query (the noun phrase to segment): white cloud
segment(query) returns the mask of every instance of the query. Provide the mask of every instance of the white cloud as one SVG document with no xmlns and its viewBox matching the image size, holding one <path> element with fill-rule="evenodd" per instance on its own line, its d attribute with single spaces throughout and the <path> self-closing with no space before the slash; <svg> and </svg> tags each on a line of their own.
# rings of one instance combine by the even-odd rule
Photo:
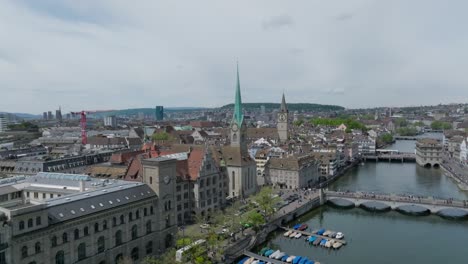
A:
<svg viewBox="0 0 468 264">
<path fill-rule="evenodd" d="M 232 102 L 234 93 L 236 60 L 240 63 L 242 93 L 244 102 L 264 101 L 279 102 L 283 89 L 289 101 L 335 104 L 351 107 L 363 107 L 379 105 L 416 105 L 455 101 L 468 101 L 467 52 L 468 36 L 464 33 L 468 18 L 464 13 L 468 6 L 464 0 L 446 2 L 431 0 L 402 1 L 344 0 L 339 1 L 303 0 L 295 4 L 278 1 L 142 1 L 105 0 L 99 1 L 45 0 L 41 1 L 0 1 L 0 81 L 1 111 L 39 113 L 61 105 L 65 111 L 87 109 L 146 107 L 162 104 L 166 106 L 218 106 Z"/>
</svg>

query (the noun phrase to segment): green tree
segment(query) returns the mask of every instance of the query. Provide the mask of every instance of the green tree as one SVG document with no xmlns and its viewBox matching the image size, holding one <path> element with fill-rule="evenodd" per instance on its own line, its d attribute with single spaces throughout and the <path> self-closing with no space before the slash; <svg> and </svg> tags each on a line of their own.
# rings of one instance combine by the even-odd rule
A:
<svg viewBox="0 0 468 264">
<path fill-rule="evenodd" d="M 402 127 L 397 129 L 397 133 L 401 136 L 414 136 L 418 134 L 418 130 L 416 128 L 412 127 Z"/>
<path fill-rule="evenodd" d="M 418 121 L 414 123 L 414 126 L 424 127 L 425 126 L 424 122 L 420 121 Z"/>
<path fill-rule="evenodd" d="M 389 133 L 384 133 L 386 134 L 382 134 L 380 137 L 380 140 L 383 142 L 388 144 L 389 143 L 393 142 L 393 136 Z"/>
<path fill-rule="evenodd" d="M 452 127 L 452 126 L 449 122 L 437 121 L 433 121 L 431 124 L 431 128 L 434 130 L 442 130 L 451 129 Z"/>
<path fill-rule="evenodd" d="M 249 223 L 253 227 L 255 231 L 258 231 L 262 225 L 266 223 L 265 217 L 261 214 L 255 211 L 251 211 L 246 215 L 245 219 L 247 220 L 245 222 Z"/>
<path fill-rule="evenodd" d="M 294 127 L 295 126 L 299 126 L 298 127 L 302 125 L 303 125 L 304 121 L 305 120 L 300 119 L 293 122 Z"/>
<path fill-rule="evenodd" d="M 258 194 L 256 194 L 253 198 L 253 200 L 257 203 L 259 207 L 265 215 L 267 217 L 269 217 L 273 212 L 274 214 L 274 208 L 275 204 L 276 204 L 282 200 L 277 196 L 274 197 L 274 195 L 273 191 L 271 187 L 263 187 Z"/>
<path fill-rule="evenodd" d="M 157 132 L 159 133 L 155 133 L 152 135 L 152 139 L 156 141 L 157 140 L 169 140 L 173 139 L 173 136 L 166 132 Z"/>
<path fill-rule="evenodd" d="M 396 127 L 404 127 L 408 126 L 408 123 L 406 119 L 401 117 L 402 118 L 399 118 L 395 119 L 395 123 Z"/>
</svg>

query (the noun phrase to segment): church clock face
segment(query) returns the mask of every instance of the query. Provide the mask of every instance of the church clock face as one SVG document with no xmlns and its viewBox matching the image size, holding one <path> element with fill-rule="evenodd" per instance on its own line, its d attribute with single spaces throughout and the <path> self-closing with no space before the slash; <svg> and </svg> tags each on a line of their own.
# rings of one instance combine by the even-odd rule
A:
<svg viewBox="0 0 468 264">
<path fill-rule="evenodd" d="M 237 124 L 233 124 L 232 129 L 235 133 L 236 132 L 238 131 L 238 125 Z"/>
<path fill-rule="evenodd" d="M 278 120 L 282 122 L 286 121 L 286 115 L 284 114 L 279 114 L 278 119 L 280 119 Z"/>
</svg>

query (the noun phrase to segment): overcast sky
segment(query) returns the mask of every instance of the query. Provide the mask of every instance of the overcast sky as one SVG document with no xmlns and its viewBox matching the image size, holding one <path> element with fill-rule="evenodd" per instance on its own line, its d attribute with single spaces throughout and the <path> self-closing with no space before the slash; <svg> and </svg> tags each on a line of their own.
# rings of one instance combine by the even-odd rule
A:
<svg viewBox="0 0 468 264">
<path fill-rule="evenodd" d="M 113 109 L 165 106 L 220 106 L 234 101 L 236 60 L 239 62 L 243 102 L 280 102 L 283 90 L 288 102 L 336 104 L 349 107 L 421 105 L 468 101 L 468 0 L 386 0 L 222 1 L 198 1 L 58 0 L 0 0 L 0 111 L 39 113 L 57 108 L 61 105 L 65 112 L 72 110 Z"/>
</svg>

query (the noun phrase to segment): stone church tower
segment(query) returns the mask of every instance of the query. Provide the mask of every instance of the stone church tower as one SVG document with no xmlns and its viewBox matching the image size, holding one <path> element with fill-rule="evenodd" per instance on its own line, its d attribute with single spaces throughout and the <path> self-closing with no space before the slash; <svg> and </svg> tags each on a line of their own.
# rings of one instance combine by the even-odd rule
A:
<svg viewBox="0 0 468 264">
<path fill-rule="evenodd" d="M 280 110 L 277 115 L 277 129 L 280 141 L 281 142 L 285 142 L 288 138 L 289 134 L 288 133 L 288 125 L 289 115 L 285 99 L 285 97 L 284 93 L 283 93 L 281 105 Z"/>
</svg>

